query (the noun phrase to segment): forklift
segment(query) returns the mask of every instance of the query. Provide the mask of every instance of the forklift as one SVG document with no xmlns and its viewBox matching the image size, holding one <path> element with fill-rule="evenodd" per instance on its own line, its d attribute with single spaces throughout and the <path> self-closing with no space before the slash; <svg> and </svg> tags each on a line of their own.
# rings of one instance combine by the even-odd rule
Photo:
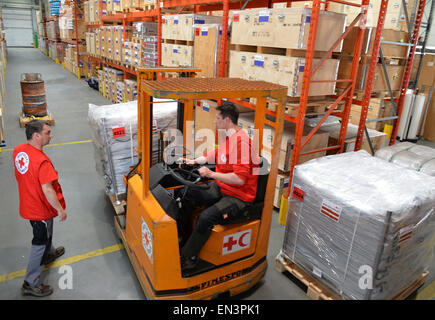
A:
<svg viewBox="0 0 435 320">
<path fill-rule="evenodd" d="M 196 69 L 180 68 L 139 68 L 138 73 L 138 164 L 123 178 L 126 185 L 126 210 L 125 221 L 115 216 L 115 226 L 147 299 L 167 300 L 194 299 L 214 299 L 224 295 L 234 296 L 252 288 L 265 274 L 267 267 L 267 253 L 279 156 L 284 120 L 284 108 L 287 91 L 286 87 L 262 81 L 252 81 L 234 78 L 194 78 Z M 164 156 L 162 162 L 153 164 L 152 159 L 153 109 L 154 99 L 172 99 L 178 102 L 177 117 L 178 127 L 183 133 L 183 144 L 191 133 L 185 123 L 194 120 L 194 108 L 197 100 L 215 100 L 219 102 L 225 99 L 236 103 L 251 98 L 256 98 L 256 105 L 250 105 L 255 113 L 254 126 L 258 133 L 256 140 L 259 156 L 263 147 L 263 128 L 267 125 L 275 128 L 270 163 L 262 158 L 256 198 L 254 202 L 243 211 L 239 220 L 223 225 L 215 225 L 210 237 L 199 253 L 197 267 L 187 271 L 182 270 L 180 259 L 180 244 L 192 230 L 181 230 L 178 221 L 183 209 L 180 200 L 185 193 L 186 188 L 209 188 L 208 182 L 195 173 L 195 167 L 181 166 L 177 163 L 166 163 Z M 272 112 L 266 109 L 267 98 L 275 99 L 278 103 L 277 112 Z M 175 73 L 185 76 L 177 78 L 162 78 L 161 74 Z M 190 227 L 194 225 L 195 214 L 191 215 Z M 200 212 L 203 208 L 190 208 Z M 274 116 L 266 118 L 266 114 Z"/>
</svg>

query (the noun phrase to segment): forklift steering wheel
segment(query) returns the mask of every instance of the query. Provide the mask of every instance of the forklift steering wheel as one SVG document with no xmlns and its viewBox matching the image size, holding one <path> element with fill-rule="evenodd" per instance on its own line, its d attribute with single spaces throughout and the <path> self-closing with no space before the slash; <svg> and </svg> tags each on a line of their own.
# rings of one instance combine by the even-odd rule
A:
<svg viewBox="0 0 435 320">
<path fill-rule="evenodd" d="M 167 169 L 173 178 L 175 179 L 182 184 L 191 188 L 201 190 L 206 190 L 210 188 L 210 185 L 206 184 L 207 183 L 201 184 L 196 184 L 199 182 L 203 181 L 203 179 L 199 174 L 192 172 L 194 171 L 198 171 L 195 169 L 191 170 L 191 171 L 176 167 L 178 168 L 173 169 L 169 167 Z M 179 174 L 176 172 L 182 172 L 189 175 L 189 177 L 191 177 L 195 179 L 194 181 L 191 181 L 183 177 Z"/>
</svg>

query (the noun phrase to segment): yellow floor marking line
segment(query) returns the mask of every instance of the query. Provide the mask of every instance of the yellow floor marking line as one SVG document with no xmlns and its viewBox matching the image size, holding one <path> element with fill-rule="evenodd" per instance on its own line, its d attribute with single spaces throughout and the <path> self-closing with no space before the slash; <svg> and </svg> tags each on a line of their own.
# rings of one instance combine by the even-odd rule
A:
<svg viewBox="0 0 435 320">
<path fill-rule="evenodd" d="M 432 282 L 432 283 L 427 286 L 416 295 L 415 298 L 417 300 L 433 300 L 435 297 L 435 281 Z"/>
<path fill-rule="evenodd" d="M 52 147 L 57 146 L 70 145 L 74 144 L 89 143 L 93 141 L 94 140 L 81 140 L 83 141 L 78 141 L 68 142 L 53 144 L 46 145 L 45 147 Z M 3 152 L 9 151 L 13 151 L 14 148 L 5 148 L 7 149 L 3 149 Z"/>
<path fill-rule="evenodd" d="M 63 259 L 58 260 L 45 267 L 44 267 L 43 271 L 50 269 L 56 268 L 65 265 L 69 265 L 77 262 L 96 257 L 109 253 L 115 252 L 124 249 L 124 244 L 117 244 L 111 246 L 81 254 L 71 257 Z M 22 277 L 25 277 L 26 269 L 22 269 L 8 274 L 0 275 L 0 283 Z"/>
</svg>

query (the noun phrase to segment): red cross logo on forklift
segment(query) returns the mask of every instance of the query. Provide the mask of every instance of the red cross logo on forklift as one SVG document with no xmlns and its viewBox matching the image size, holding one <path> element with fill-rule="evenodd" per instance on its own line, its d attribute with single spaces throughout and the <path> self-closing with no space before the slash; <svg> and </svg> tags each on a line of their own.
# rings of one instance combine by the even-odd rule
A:
<svg viewBox="0 0 435 320">
<path fill-rule="evenodd" d="M 233 246 L 234 245 L 238 243 L 238 241 L 233 240 L 233 236 L 229 237 L 228 242 L 224 243 L 223 247 L 224 246 L 229 251 L 231 251 Z"/>
<path fill-rule="evenodd" d="M 148 247 L 150 240 L 149 242 L 148 233 L 145 233 L 146 246 L 147 245 Z"/>
<path fill-rule="evenodd" d="M 223 255 L 239 251 L 250 247 L 251 237 L 252 230 L 250 228 L 249 230 L 245 230 L 230 235 L 224 236 L 223 241 L 222 255 Z"/>
</svg>

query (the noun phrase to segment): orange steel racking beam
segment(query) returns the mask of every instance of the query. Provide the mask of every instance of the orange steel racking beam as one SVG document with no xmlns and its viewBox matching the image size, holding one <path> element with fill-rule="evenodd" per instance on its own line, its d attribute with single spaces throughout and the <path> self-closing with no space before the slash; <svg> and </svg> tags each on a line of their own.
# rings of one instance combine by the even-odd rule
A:
<svg viewBox="0 0 435 320">
<path fill-rule="evenodd" d="M 300 156 L 330 150 L 338 150 L 339 153 L 343 152 L 345 139 L 356 79 L 365 29 L 365 21 L 370 0 L 361 0 L 361 4 L 356 6 L 361 7 L 362 11 L 349 26 L 328 52 L 324 56 L 317 66 L 313 66 L 315 43 L 321 4 L 325 2 L 318 0 L 313 0 L 310 26 L 305 59 L 305 68 L 303 78 L 302 88 L 299 106 L 299 111 L 295 121 L 296 125 L 294 144 L 291 160 L 289 178 L 289 185 L 286 193 L 284 193 L 281 201 L 279 217 L 279 221 L 282 225 L 286 225 L 286 217 L 288 206 L 288 200 L 291 191 L 294 168 L 298 163 Z M 349 84 L 342 94 L 337 98 L 315 128 L 314 127 L 304 140 L 303 138 L 303 132 L 305 124 L 305 117 L 311 83 L 326 82 L 331 81 L 311 81 L 313 75 L 333 52 L 334 48 L 338 46 L 344 38 L 348 35 L 350 31 L 358 22 L 360 27 L 356 43 L 355 42 L 351 74 L 350 79 L 338 79 L 333 82 L 348 82 Z M 339 134 L 338 145 L 310 151 L 305 153 L 302 152 L 303 148 L 325 120 L 334 112 L 334 110 L 343 99 L 345 99 L 345 107 L 343 112 L 339 113 L 342 120 Z M 331 0 L 331 2 L 337 2 L 347 4 L 345 1 L 337 1 Z"/>
<path fill-rule="evenodd" d="M 365 86 L 364 96 L 362 101 L 355 101 L 354 103 L 361 105 L 361 114 L 355 146 L 355 151 L 361 150 L 362 142 L 364 137 L 365 127 L 370 100 L 371 92 L 373 88 L 373 82 L 375 71 L 379 56 L 379 52 L 381 43 L 381 39 L 386 12 L 387 10 L 388 0 L 382 0 L 379 15 L 369 68 L 368 71 L 368 75 Z M 418 40 L 418 36 L 420 28 L 426 0 L 420 0 L 415 21 L 411 39 L 411 48 L 409 51 L 401 86 L 400 93 L 398 100 L 397 111 L 397 119 L 393 119 L 393 128 L 389 143 L 389 145 L 395 144 L 397 133 L 406 93 L 408 86 L 412 68 L 413 61 Z"/>
</svg>

